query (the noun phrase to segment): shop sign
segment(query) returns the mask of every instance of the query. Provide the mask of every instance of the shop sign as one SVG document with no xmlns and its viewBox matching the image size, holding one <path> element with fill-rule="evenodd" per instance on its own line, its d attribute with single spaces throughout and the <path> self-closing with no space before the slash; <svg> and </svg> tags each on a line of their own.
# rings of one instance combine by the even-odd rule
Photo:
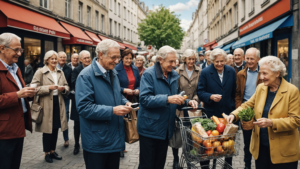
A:
<svg viewBox="0 0 300 169">
<path fill-rule="evenodd" d="M 265 34 L 255 38 L 251 39 L 250 40 L 245 42 L 238 45 L 233 46 L 234 49 L 237 48 L 250 45 L 251 44 L 252 44 L 268 39 L 272 38 L 273 36 L 272 32 Z"/>
<path fill-rule="evenodd" d="M 218 42 L 219 45 L 222 45 L 227 43 L 233 40 L 238 38 L 238 30 L 236 30 L 236 31 L 232 33 L 226 37 L 219 41 Z"/>
<path fill-rule="evenodd" d="M 77 42 L 83 43 L 92 44 L 93 46 L 93 42 L 90 41 L 77 38 L 77 40 L 76 38 Z"/>
<path fill-rule="evenodd" d="M 52 35 L 56 35 L 56 32 L 52 30 L 46 29 L 41 27 L 35 26 L 33 26 L 33 30 L 38 32 Z"/>
<path fill-rule="evenodd" d="M 281 0 L 257 16 L 255 17 L 239 28 L 239 34 L 240 36 L 250 31 L 255 29 L 264 24 L 270 21 L 275 18 L 276 18 L 289 11 L 290 11 L 290 0 Z"/>
</svg>

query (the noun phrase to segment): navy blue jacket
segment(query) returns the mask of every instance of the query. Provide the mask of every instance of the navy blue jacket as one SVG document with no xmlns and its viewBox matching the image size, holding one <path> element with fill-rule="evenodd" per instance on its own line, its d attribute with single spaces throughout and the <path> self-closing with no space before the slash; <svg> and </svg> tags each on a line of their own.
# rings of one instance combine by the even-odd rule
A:
<svg viewBox="0 0 300 169">
<path fill-rule="evenodd" d="M 110 81 L 114 81 L 111 83 L 109 81 L 98 67 L 96 57 L 92 63 L 92 64 L 82 70 L 78 76 L 76 83 L 75 94 L 77 110 L 79 115 L 80 127 L 82 142 L 82 146 L 85 151 L 96 153 L 106 153 L 119 152 L 125 150 L 125 142 L 124 121 L 123 117 L 113 114 L 113 107 L 126 104 L 128 101 L 122 94 L 116 70 L 112 70 Z"/>
<path fill-rule="evenodd" d="M 210 66 L 205 69 L 202 70 L 200 76 L 198 84 L 197 93 L 199 100 L 203 101 L 204 103 L 204 108 L 205 108 L 210 118 L 213 114 L 214 115 L 218 117 L 221 118 L 223 112 L 227 114 L 231 113 L 235 108 L 235 103 L 236 81 L 236 75 L 235 71 L 232 67 L 225 65 L 224 67 L 223 82 L 221 83 L 218 73 L 213 64 L 210 65 Z M 209 99 L 212 94 L 218 94 L 222 95 L 222 99 L 218 102 L 215 102 Z"/>
<path fill-rule="evenodd" d="M 206 68 L 206 62 L 207 64 L 206 60 L 202 65 L 202 69 Z M 209 66 L 210 66 L 210 65 L 209 64 Z"/>
<path fill-rule="evenodd" d="M 118 77 L 120 81 L 121 91 L 123 93 L 124 88 L 128 88 L 129 84 L 129 82 L 126 71 L 124 68 L 123 62 L 121 60 L 120 63 L 117 65 L 116 65 L 115 69 L 118 73 Z M 131 67 L 135 78 L 135 82 L 134 89 L 140 89 L 140 82 L 141 78 L 140 77 L 138 68 L 132 64 L 131 63 Z"/>
<path fill-rule="evenodd" d="M 171 139 L 174 130 L 175 124 L 175 119 L 176 109 L 182 107 L 177 105 L 168 103 L 168 96 L 175 95 L 179 93 L 178 82 L 179 76 L 177 72 L 173 70 L 169 74 L 169 83 L 165 80 L 159 61 L 155 65 L 145 70 L 141 79 L 141 86 L 140 90 L 139 99 L 140 107 L 138 115 L 137 128 L 139 135 L 150 138 L 165 140 L 166 138 Z M 185 99 L 185 106 L 190 101 Z"/>
</svg>

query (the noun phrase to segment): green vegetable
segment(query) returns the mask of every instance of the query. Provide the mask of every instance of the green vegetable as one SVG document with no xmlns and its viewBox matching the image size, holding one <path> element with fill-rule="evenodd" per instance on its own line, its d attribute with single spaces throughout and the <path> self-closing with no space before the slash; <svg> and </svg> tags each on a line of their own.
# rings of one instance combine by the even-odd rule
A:
<svg viewBox="0 0 300 169">
<path fill-rule="evenodd" d="M 242 111 L 238 111 L 240 112 L 236 115 L 241 119 L 239 120 L 246 121 L 251 121 L 253 118 L 255 114 L 254 111 L 254 109 L 252 109 L 249 107 L 246 108 L 248 109 L 243 109 Z"/>
<path fill-rule="evenodd" d="M 194 147 L 193 150 L 190 151 L 190 154 L 194 156 L 198 156 L 196 155 L 198 154 L 196 149 Z"/>
<path fill-rule="evenodd" d="M 191 119 L 190 121 L 192 124 L 192 125 L 196 123 L 196 122 L 200 122 L 205 131 L 212 130 L 212 131 L 216 129 L 217 125 L 210 119 L 196 118 L 195 119 Z"/>
</svg>

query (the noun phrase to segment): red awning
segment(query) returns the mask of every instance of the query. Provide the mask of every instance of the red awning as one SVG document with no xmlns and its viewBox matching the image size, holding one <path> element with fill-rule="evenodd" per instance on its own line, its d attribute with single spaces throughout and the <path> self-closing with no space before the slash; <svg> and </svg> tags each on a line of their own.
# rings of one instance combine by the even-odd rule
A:
<svg viewBox="0 0 300 169">
<path fill-rule="evenodd" d="M 120 46 L 120 49 L 124 50 L 125 49 L 125 45 L 123 43 L 117 42 Z"/>
<path fill-rule="evenodd" d="M 2 1 L 0 1 L 0 27 L 11 27 L 19 29 L 21 29 L 34 32 L 62 38 L 70 39 L 70 34 L 54 19 L 44 15 L 35 12 L 19 6 Z"/>
<path fill-rule="evenodd" d="M 101 42 L 100 38 L 95 34 L 91 32 L 87 31 L 85 31 L 86 33 L 89 37 L 90 38 L 92 39 L 95 46 L 97 46 L 98 43 Z"/>
<path fill-rule="evenodd" d="M 62 25 L 72 36 L 70 40 L 63 40 L 63 44 L 65 45 L 70 44 L 77 44 L 88 45 L 93 46 L 93 41 L 79 28 L 63 22 L 60 22 Z"/>
<path fill-rule="evenodd" d="M 137 50 L 137 48 L 133 46 L 128 44 L 123 44 L 128 48 L 129 48 L 133 50 Z"/>
<path fill-rule="evenodd" d="M 102 41 L 106 39 L 110 39 L 109 38 L 102 36 L 98 34 L 98 38 L 99 36 Z"/>
</svg>

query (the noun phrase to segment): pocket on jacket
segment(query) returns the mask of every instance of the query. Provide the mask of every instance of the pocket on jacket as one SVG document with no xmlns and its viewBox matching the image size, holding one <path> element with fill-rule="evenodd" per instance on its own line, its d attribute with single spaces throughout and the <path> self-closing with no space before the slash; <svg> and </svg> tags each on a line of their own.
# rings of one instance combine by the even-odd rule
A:
<svg viewBox="0 0 300 169">
<path fill-rule="evenodd" d="M 286 136 L 280 136 L 280 141 L 281 145 L 277 147 L 281 150 L 280 151 L 281 155 L 285 157 L 288 156 L 292 156 L 297 154 L 298 150 L 296 147 L 298 143 L 297 140 L 299 139 L 296 139 L 294 135 L 288 135 Z"/>
<path fill-rule="evenodd" d="M 9 120 L 10 116 L 9 113 L 0 113 L 0 120 L 5 121 Z"/>
<path fill-rule="evenodd" d="M 104 145 L 108 145 L 109 144 L 111 139 L 110 136 L 110 132 L 108 130 L 108 125 L 105 124 L 107 123 L 96 123 L 98 124 L 93 123 L 91 127 L 91 129 L 94 135 L 92 136 L 93 140 L 93 145 L 94 143 L 95 148 L 100 148 L 104 146 Z"/>
</svg>

